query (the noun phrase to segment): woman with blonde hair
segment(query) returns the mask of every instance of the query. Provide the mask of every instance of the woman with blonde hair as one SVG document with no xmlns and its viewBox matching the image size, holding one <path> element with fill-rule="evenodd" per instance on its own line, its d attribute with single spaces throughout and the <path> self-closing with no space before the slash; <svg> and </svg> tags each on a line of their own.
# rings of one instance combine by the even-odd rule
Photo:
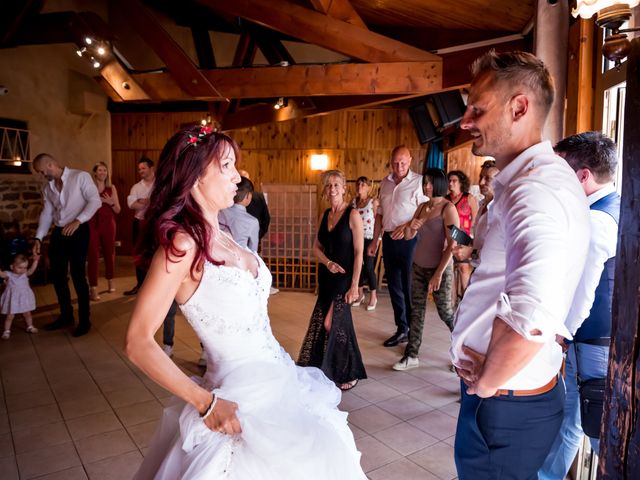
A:
<svg viewBox="0 0 640 480">
<path fill-rule="evenodd" d="M 100 300 L 97 290 L 98 280 L 98 268 L 99 256 L 101 247 L 105 265 L 105 274 L 108 284 L 108 292 L 116 291 L 113 284 L 114 272 L 116 227 L 115 216 L 121 209 L 116 189 L 110 182 L 108 167 L 104 162 L 98 162 L 93 168 L 93 178 L 96 185 L 102 202 L 101 206 L 89 222 L 90 230 L 88 257 L 88 272 L 90 288 L 90 298 L 95 301 Z"/>
<path fill-rule="evenodd" d="M 319 262 L 318 283 L 318 297 L 298 359 L 298 365 L 319 367 L 341 390 L 348 390 L 354 387 L 360 379 L 367 378 L 354 330 L 350 304 L 359 298 L 359 282 L 364 245 L 362 221 L 359 214 L 345 201 L 346 179 L 340 170 L 329 170 L 323 174 L 324 195 L 329 199 L 330 207 L 323 213 L 313 248 L 314 253 Z"/>
</svg>

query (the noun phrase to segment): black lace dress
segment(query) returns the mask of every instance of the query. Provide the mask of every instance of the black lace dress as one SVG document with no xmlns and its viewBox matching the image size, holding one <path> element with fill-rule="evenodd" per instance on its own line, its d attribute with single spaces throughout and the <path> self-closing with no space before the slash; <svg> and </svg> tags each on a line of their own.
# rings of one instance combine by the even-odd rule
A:
<svg viewBox="0 0 640 480">
<path fill-rule="evenodd" d="M 342 384 L 358 379 L 366 379 L 366 373 L 359 349 L 353 325 L 350 305 L 345 303 L 345 295 L 349 289 L 352 279 L 354 259 L 353 240 L 349 219 L 352 207 L 347 207 L 332 231 L 328 231 L 328 220 L 329 208 L 325 212 L 318 233 L 318 241 L 324 248 L 324 252 L 330 260 L 340 265 L 347 272 L 343 274 L 330 272 L 323 263 L 319 265 L 318 282 L 319 280 L 318 298 L 311 317 L 309 327 L 303 342 L 297 364 L 301 366 L 314 366 L 320 368 L 326 376 L 337 384 Z M 324 321 L 332 303 L 334 304 L 331 329 L 328 333 L 324 327 Z"/>
</svg>

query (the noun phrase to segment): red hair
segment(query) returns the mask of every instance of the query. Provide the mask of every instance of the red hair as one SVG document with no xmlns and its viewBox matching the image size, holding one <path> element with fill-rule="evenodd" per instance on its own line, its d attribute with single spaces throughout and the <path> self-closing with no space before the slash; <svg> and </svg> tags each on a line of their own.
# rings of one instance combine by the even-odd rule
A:
<svg viewBox="0 0 640 480">
<path fill-rule="evenodd" d="M 212 226 L 205 220 L 202 210 L 191 194 L 191 190 L 211 162 L 215 162 L 218 166 L 221 159 L 230 148 L 239 159 L 239 149 L 236 143 L 225 134 L 214 132 L 201 135 L 201 126 L 195 125 L 178 132 L 169 140 L 163 149 L 156 169 L 154 185 L 145 217 L 144 233 L 136 247 L 138 265 L 148 268 L 152 257 L 159 246 L 165 249 L 167 261 L 185 256 L 186 252 L 178 248 L 174 241 L 176 233 L 184 232 L 194 240 L 196 251 L 191 267 L 192 277 L 205 260 L 215 264 L 208 247 L 212 237 Z M 200 135 L 198 142 L 194 144 L 191 139 Z"/>
</svg>

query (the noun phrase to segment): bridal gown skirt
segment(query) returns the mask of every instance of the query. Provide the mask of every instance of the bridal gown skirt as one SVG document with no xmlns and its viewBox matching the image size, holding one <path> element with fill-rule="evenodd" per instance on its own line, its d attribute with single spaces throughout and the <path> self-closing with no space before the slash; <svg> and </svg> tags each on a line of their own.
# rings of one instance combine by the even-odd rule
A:
<svg viewBox="0 0 640 480">
<path fill-rule="evenodd" d="M 285 362 L 272 363 L 268 362 L 248 363 L 225 374 L 223 379 L 217 378 L 218 389 L 209 388 L 217 375 L 207 373 L 199 382 L 222 398 L 236 402 L 239 406 L 237 414 L 243 431 L 237 435 L 226 435 L 209 430 L 193 407 L 182 403 L 166 408 L 142 465 L 135 478 L 139 480 L 161 479 L 166 480 L 219 480 L 223 479 L 242 480 L 336 480 L 367 479 L 360 466 L 360 454 L 357 450 L 346 420 L 347 414 L 336 409 L 340 399 L 340 392 L 319 369 L 308 367 L 298 367 L 289 359 Z"/>
</svg>

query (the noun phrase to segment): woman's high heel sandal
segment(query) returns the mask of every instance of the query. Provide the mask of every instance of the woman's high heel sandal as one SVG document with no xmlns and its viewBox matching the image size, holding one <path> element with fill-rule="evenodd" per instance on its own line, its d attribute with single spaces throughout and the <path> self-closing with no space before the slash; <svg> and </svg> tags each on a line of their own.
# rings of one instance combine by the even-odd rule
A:
<svg viewBox="0 0 640 480">
<path fill-rule="evenodd" d="M 377 303 L 377 298 L 376 301 L 372 303 L 369 303 L 366 308 L 367 311 L 372 311 L 376 309 Z"/>
</svg>

